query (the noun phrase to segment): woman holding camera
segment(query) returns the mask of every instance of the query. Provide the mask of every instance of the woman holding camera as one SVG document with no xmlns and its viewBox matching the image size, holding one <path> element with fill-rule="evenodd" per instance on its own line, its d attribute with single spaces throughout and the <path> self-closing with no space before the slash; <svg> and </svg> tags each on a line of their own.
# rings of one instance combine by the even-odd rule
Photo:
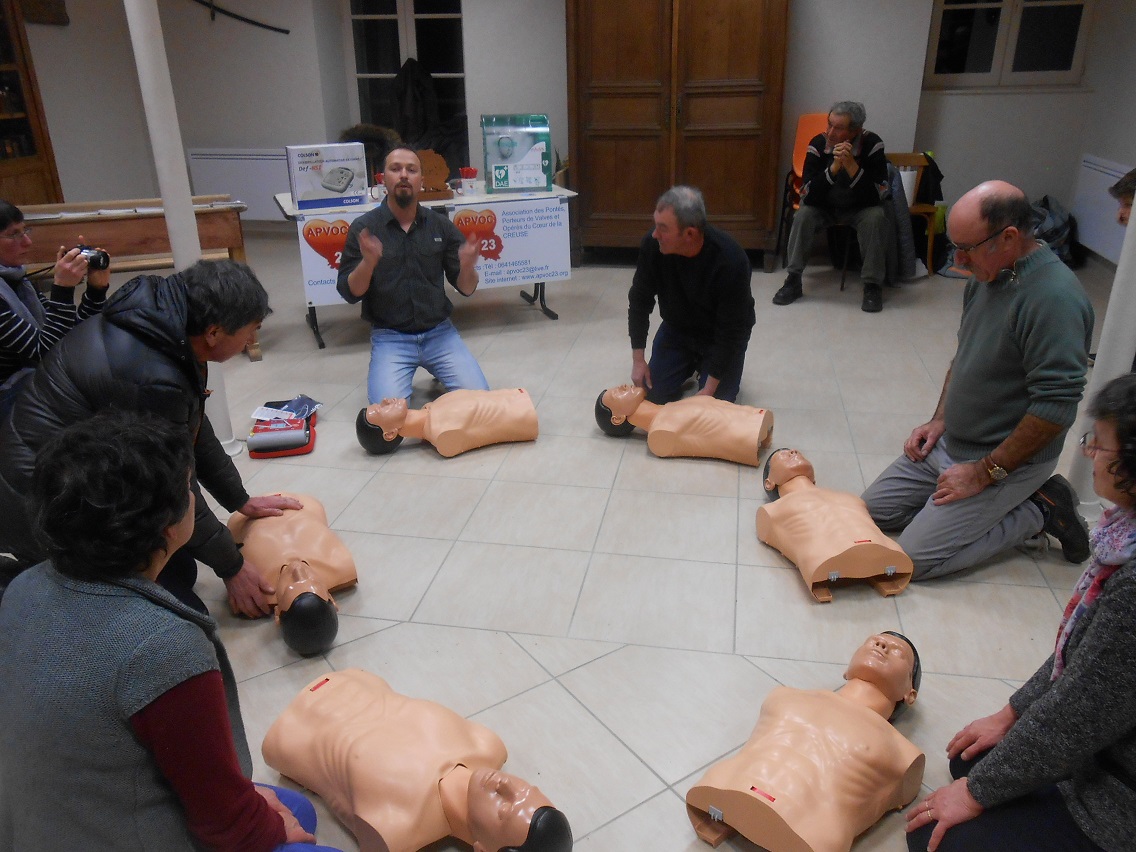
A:
<svg viewBox="0 0 1136 852">
<path fill-rule="evenodd" d="M 252 785 L 252 765 L 237 697 L 237 686 L 214 620 L 183 604 L 154 582 L 170 557 L 188 540 L 194 529 L 193 457 L 186 430 L 156 416 L 108 409 L 56 433 L 38 455 L 30 498 L 34 528 L 49 558 L 11 581 L 0 608 L 0 846 L 4 850 L 97 850 L 173 852 L 203 849 L 249 852 L 334 850 L 314 846 L 315 812 L 308 799 L 290 790 Z"/>
<path fill-rule="evenodd" d="M 25 265 L 31 250 L 31 229 L 25 224 L 22 212 L 7 201 L 0 201 L 0 417 L 6 414 L 20 382 L 62 336 L 79 321 L 100 312 L 105 300 L 109 283 L 109 269 L 90 270 L 87 288 L 79 305 L 75 305 L 75 288 L 88 273 L 88 260 L 77 247 L 67 250 L 61 246 L 58 251 L 53 284 L 48 298 L 41 295 L 26 277 Z"/>
</svg>

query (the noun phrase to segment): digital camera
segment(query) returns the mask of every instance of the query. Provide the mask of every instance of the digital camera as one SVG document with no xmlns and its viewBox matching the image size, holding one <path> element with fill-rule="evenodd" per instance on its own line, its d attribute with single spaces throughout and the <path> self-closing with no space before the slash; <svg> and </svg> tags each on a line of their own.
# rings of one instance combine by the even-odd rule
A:
<svg viewBox="0 0 1136 852">
<path fill-rule="evenodd" d="M 109 254 L 105 251 L 87 246 L 83 245 L 79 245 L 75 247 L 80 250 L 80 255 L 86 258 L 88 262 L 88 269 L 93 270 L 103 270 L 109 268 L 110 259 Z"/>
</svg>

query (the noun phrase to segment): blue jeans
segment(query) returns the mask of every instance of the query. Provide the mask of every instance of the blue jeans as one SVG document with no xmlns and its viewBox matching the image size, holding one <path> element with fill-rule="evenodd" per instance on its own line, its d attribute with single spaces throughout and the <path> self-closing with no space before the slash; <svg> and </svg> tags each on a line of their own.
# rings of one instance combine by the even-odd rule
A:
<svg viewBox="0 0 1136 852">
<path fill-rule="evenodd" d="M 699 372 L 698 387 L 703 388 L 709 375 L 703 367 L 703 359 L 712 342 L 691 337 L 676 330 L 663 320 L 654 338 L 649 365 L 652 385 L 647 394 L 647 400 L 661 405 L 680 398 L 682 386 L 695 372 Z M 734 403 L 739 391 L 745 355 L 744 347 L 728 365 L 720 379 L 714 397 Z"/>
<path fill-rule="evenodd" d="M 447 319 L 433 328 L 419 333 L 408 333 L 382 328 L 373 328 L 371 335 L 372 348 L 368 379 L 368 399 L 373 405 L 385 398 L 409 398 L 412 391 L 412 379 L 417 368 L 421 366 L 442 382 L 447 391 L 458 389 L 488 390 L 489 386 L 477 362 L 464 343 L 451 321 Z"/>
<path fill-rule="evenodd" d="M 314 807 L 306 797 L 299 793 L 292 790 L 271 785 L 259 783 L 255 786 L 264 787 L 273 791 L 277 796 L 282 804 L 291 811 L 304 830 L 314 835 L 316 830 L 317 818 Z M 304 843 L 284 843 L 277 847 L 273 852 L 341 852 L 333 847 Z"/>
</svg>

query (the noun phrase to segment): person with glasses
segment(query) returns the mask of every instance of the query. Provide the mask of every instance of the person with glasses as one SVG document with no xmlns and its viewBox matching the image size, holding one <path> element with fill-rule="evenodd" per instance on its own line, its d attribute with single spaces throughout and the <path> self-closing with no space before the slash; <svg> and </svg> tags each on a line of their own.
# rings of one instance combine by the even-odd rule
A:
<svg viewBox="0 0 1136 852">
<path fill-rule="evenodd" d="M 908 849 L 944 852 L 1136 850 L 1136 632 L 1131 628 L 1136 618 L 1136 376 L 1127 373 L 1106 384 L 1088 406 L 1094 429 L 1082 438 L 1082 451 L 1093 460 L 1093 488 L 1107 506 L 1091 535 L 1092 559 L 1074 588 L 1057 631 L 1054 652 L 998 713 L 971 722 L 952 738 L 946 749 L 954 782 L 933 792 L 908 813 Z"/>
<path fill-rule="evenodd" d="M 885 531 L 902 531 L 896 540 L 914 562 L 914 581 L 939 577 L 965 569 L 1044 532 L 1058 539 L 1068 562 L 1081 563 L 1089 556 L 1087 527 L 1076 511 L 1077 495 L 1064 477 L 1052 475 L 1083 393 L 1094 315 L 1090 302 L 1074 274 L 1031 231 L 1031 207 L 1023 191 L 1002 181 L 984 182 L 962 196 L 950 212 L 948 231 L 959 261 L 972 273 L 965 287 L 957 348 L 932 419 L 911 431 L 901 454 L 862 495 L 874 520 Z"/>
<path fill-rule="evenodd" d="M 26 265 L 32 247 L 31 228 L 25 223 L 23 213 L 9 202 L 0 200 L 0 417 L 6 415 L 22 381 L 41 359 L 77 322 L 100 312 L 105 301 L 109 282 L 109 269 L 88 271 L 88 260 L 76 248 L 59 247 L 50 296 L 43 296 L 26 277 Z M 79 305 L 75 305 L 75 290 L 86 274 L 89 281 Z"/>
</svg>

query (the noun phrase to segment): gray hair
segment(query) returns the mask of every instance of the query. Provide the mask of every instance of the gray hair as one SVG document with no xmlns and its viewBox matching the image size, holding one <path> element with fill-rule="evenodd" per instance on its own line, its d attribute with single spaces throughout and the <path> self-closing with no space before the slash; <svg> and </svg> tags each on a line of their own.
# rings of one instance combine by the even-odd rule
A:
<svg viewBox="0 0 1136 852">
<path fill-rule="evenodd" d="M 673 210 L 680 231 L 692 227 L 704 233 L 707 223 L 706 205 L 702 194 L 695 186 L 677 185 L 664 192 L 659 198 L 655 208 L 657 212 L 669 207 Z"/>
<path fill-rule="evenodd" d="M 858 130 L 862 128 L 866 120 L 866 111 L 864 106 L 861 102 L 847 101 L 840 101 L 833 104 L 829 111 L 829 114 L 845 115 L 849 118 L 850 128 Z"/>
<path fill-rule="evenodd" d="M 1033 232 L 1034 225 L 1032 208 L 1028 199 L 1021 190 L 1014 192 L 1007 191 L 985 196 L 980 202 L 979 211 L 991 231 L 999 231 L 1012 226 L 1022 234 L 1028 236 Z"/>
</svg>

